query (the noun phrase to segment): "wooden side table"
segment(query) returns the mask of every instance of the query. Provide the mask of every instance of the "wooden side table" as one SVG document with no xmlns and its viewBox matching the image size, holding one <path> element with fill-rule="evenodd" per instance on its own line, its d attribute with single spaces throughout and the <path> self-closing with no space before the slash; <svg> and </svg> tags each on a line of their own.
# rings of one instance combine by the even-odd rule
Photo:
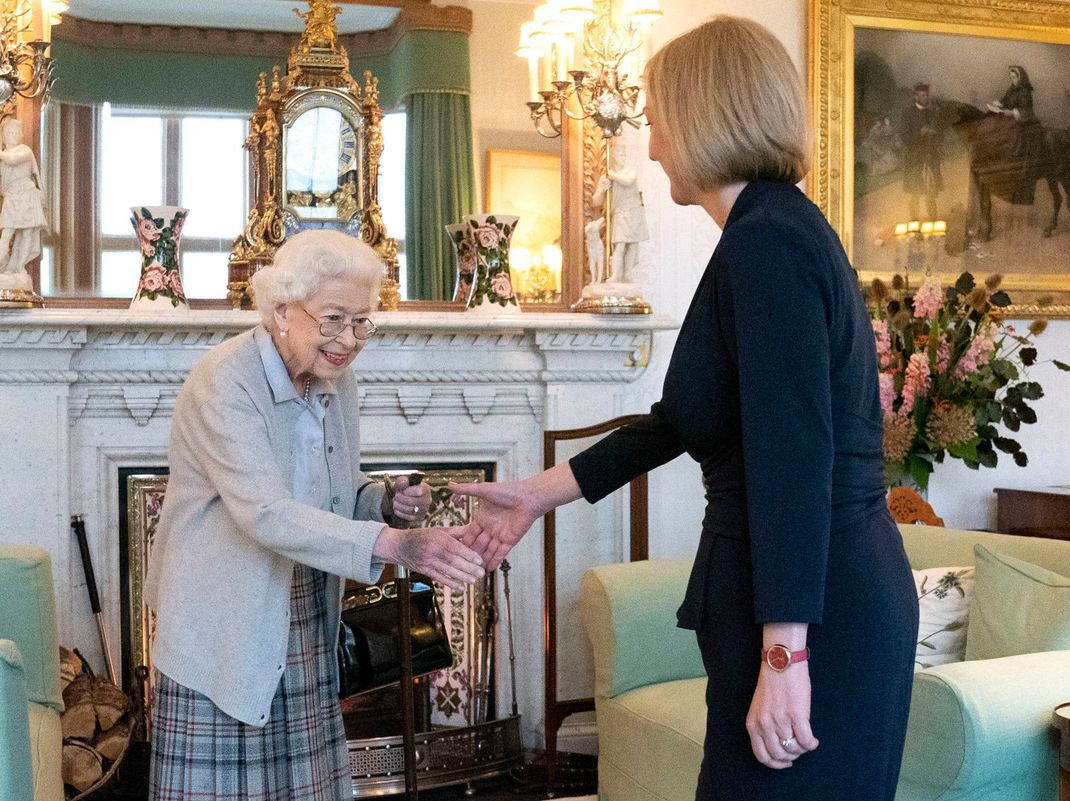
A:
<svg viewBox="0 0 1070 801">
<path fill-rule="evenodd" d="M 999 488 L 994 490 L 997 495 L 997 531 L 1010 534 L 1058 539 L 1070 539 L 1070 486 L 1052 486 L 1028 490 Z"/>
<path fill-rule="evenodd" d="M 1053 723 L 1060 733 L 1059 787 L 1059 801 L 1070 801 L 1070 702 L 1058 705 L 1053 712 Z"/>
</svg>

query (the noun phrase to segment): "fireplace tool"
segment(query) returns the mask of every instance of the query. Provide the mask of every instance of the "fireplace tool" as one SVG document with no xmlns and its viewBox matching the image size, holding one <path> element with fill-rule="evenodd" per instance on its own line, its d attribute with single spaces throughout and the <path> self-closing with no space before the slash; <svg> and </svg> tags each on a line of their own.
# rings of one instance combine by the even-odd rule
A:
<svg viewBox="0 0 1070 801">
<path fill-rule="evenodd" d="M 94 571 L 88 546 L 87 537 L 83 517 L 79 515 L 73 515 L 71 519 L 71 526 L 78 543 L 83 568 L 86 579 L 91 608 L 97 624 L 108 677 L 112 684 L 118 685 L 117 677 L 111 654 Z"/>
<path fill-rule="evenodd" d="M 400 683 L 403 718 L 403 741 L 405 776 L 405 797 L 407 801 L 415 801 L 418 797 L 416 769 L 414 696 L 414 683 L 411 638 L 408 633 L 411 622 L 411 610 L 410 584 L 408 568 L 398 563 L 395 567 L 395 579 L 398 601 L 398 639 L 400 647 L 401 671 Z M 422 473 L 414 472 L 408 476 L 410 486 L 420 485 L 424 477 Z M 409 528 L 410 524 L 403 521 L 398 521 L 397 528 Z"/>
</svg>

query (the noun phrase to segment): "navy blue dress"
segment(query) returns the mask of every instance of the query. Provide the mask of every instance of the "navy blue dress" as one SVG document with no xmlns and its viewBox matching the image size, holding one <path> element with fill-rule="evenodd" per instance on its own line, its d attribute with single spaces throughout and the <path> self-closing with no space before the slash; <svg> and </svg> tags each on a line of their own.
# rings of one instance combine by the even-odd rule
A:
<svg viewBox="0 0 1070 801">
<path fill-rule="evenodd" d="M 680 627 L 695 629 L 709 677 L 707 729 L 698 800 L 893 801 L 900 766 L 910 698 L 918 611 L 913 583 L 899 532 L 886 510 L 882 468 L 882 428 L 874 337 L 854 273 L 836 235 L 818 209 L 792 184 L 757 179 L 747 185 L 736 201 L 679 332 L 660 400 L 640 422 L 615 432 L 569 462 L 586 499 L 594 502 L 638 475 L 687 452 L 701 465 L 707 504 L 696 560 L 678 617 Z M 808 622 L 812 692 L 811 725 L 821 745 L 782 771 L 765 767 L 753 756 L 744 724 L 759 674 L 763 622 Z"/>
</svg>

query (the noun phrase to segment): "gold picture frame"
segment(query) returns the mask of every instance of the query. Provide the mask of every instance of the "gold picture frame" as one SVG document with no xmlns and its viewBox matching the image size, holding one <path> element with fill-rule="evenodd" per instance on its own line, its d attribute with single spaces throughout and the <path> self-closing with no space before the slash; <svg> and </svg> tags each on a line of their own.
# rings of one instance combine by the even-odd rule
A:
<svg viewBox="0 0 1070 801">
<path fill-rule="evenodd" d="M 1070 144 L 1062 159 L 1061 129 L 1070 128 L 1070 101 L 1063 93 L 1063 66 L 1070 72 L 1070 4 L 1041 0 L 811 0 L 809 24 L 809 81 L 816 149 L 806 189 L 839 234 L 863 282 L 931 262 L 946 287 L 965 269 L 980 275 L 999 272 L 1015 304 L 1009 311 L 1012 315 L 1070 318 Z M 905 121 L 919 84 L 932 84 L 920 108 L 932 101 L 942 122 L 931 126 L 938 140 L 936 182 L 930 177 L 926 197 L 935 196 L 936 215 L 948 225 L 947 236 L 910 249 L 910 236 L 895 235 L 896 224 L 910 222 L 910 195 L 920 191 L 908 185 L 906 148 L 915 140 L 900 135 L 899 175 L 893 161 L 879 161 L 893 150 L 898 132 L 910 133 Z M 1026 77 L 1031 113 L 1034 84 L 1037 88 L 1034 120 L 1041 126 L 1053 166 L 1023 153 L 1024 134 L 1011 132 L 1006 158 L 999 156 L 1000 177 L 1015 169 L 1019 187 L 1036 171 L 1035 192 L 1014 194 L 1014 202 L 1004 203 L 996 193 L 995 177 L 979 148 L 980 125 L 1025 124 L 1020 116 L 1000 113 L 999 94 L 1010 89 L 1009 66 L 1034 63 L 1032 82 Z M 1053 234 L 1045 238 L 1045 205 L 1056 210 L 1055 191 L 1063 207 Z M 991 206 L 986 218 L 981 194 L 989 195 Z M 1042 308 L 1036 302 L 1046 295 L 1053 301 Z M 962 192 L 964 167 L 967 192 Z"/>
<path fill-rule="evenodd" d="M 512 276 L 519 297 L 523 303 L 559 303 L 562 298 L 562 280 L 563 254 L 561 200 L 561 158 L 560 153 L 491 149 L 486 155 L 484 206 L 489 213 L 518 216 L 519 220 L 510 245 Z M 545 252 L 555 252 L 556 265 L 546 263 Z"/>
</svg>

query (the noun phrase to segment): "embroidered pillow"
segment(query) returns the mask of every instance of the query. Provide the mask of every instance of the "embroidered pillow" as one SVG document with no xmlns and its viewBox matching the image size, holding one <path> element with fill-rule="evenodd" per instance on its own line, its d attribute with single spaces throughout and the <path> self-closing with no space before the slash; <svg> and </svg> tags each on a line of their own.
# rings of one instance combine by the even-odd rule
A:
<svg viewBox="0 0 1070 801">
<path fill-rule="evenodd" d="M 969 566 L 958 567 L 940 567 L 912 571 L 919 601 L 919 626 L 915 660 L 915 672 L 932 666 L 965 660 L 966 636 L 970 602 L 974 583 L 974 568 Z"/>
</svg>

